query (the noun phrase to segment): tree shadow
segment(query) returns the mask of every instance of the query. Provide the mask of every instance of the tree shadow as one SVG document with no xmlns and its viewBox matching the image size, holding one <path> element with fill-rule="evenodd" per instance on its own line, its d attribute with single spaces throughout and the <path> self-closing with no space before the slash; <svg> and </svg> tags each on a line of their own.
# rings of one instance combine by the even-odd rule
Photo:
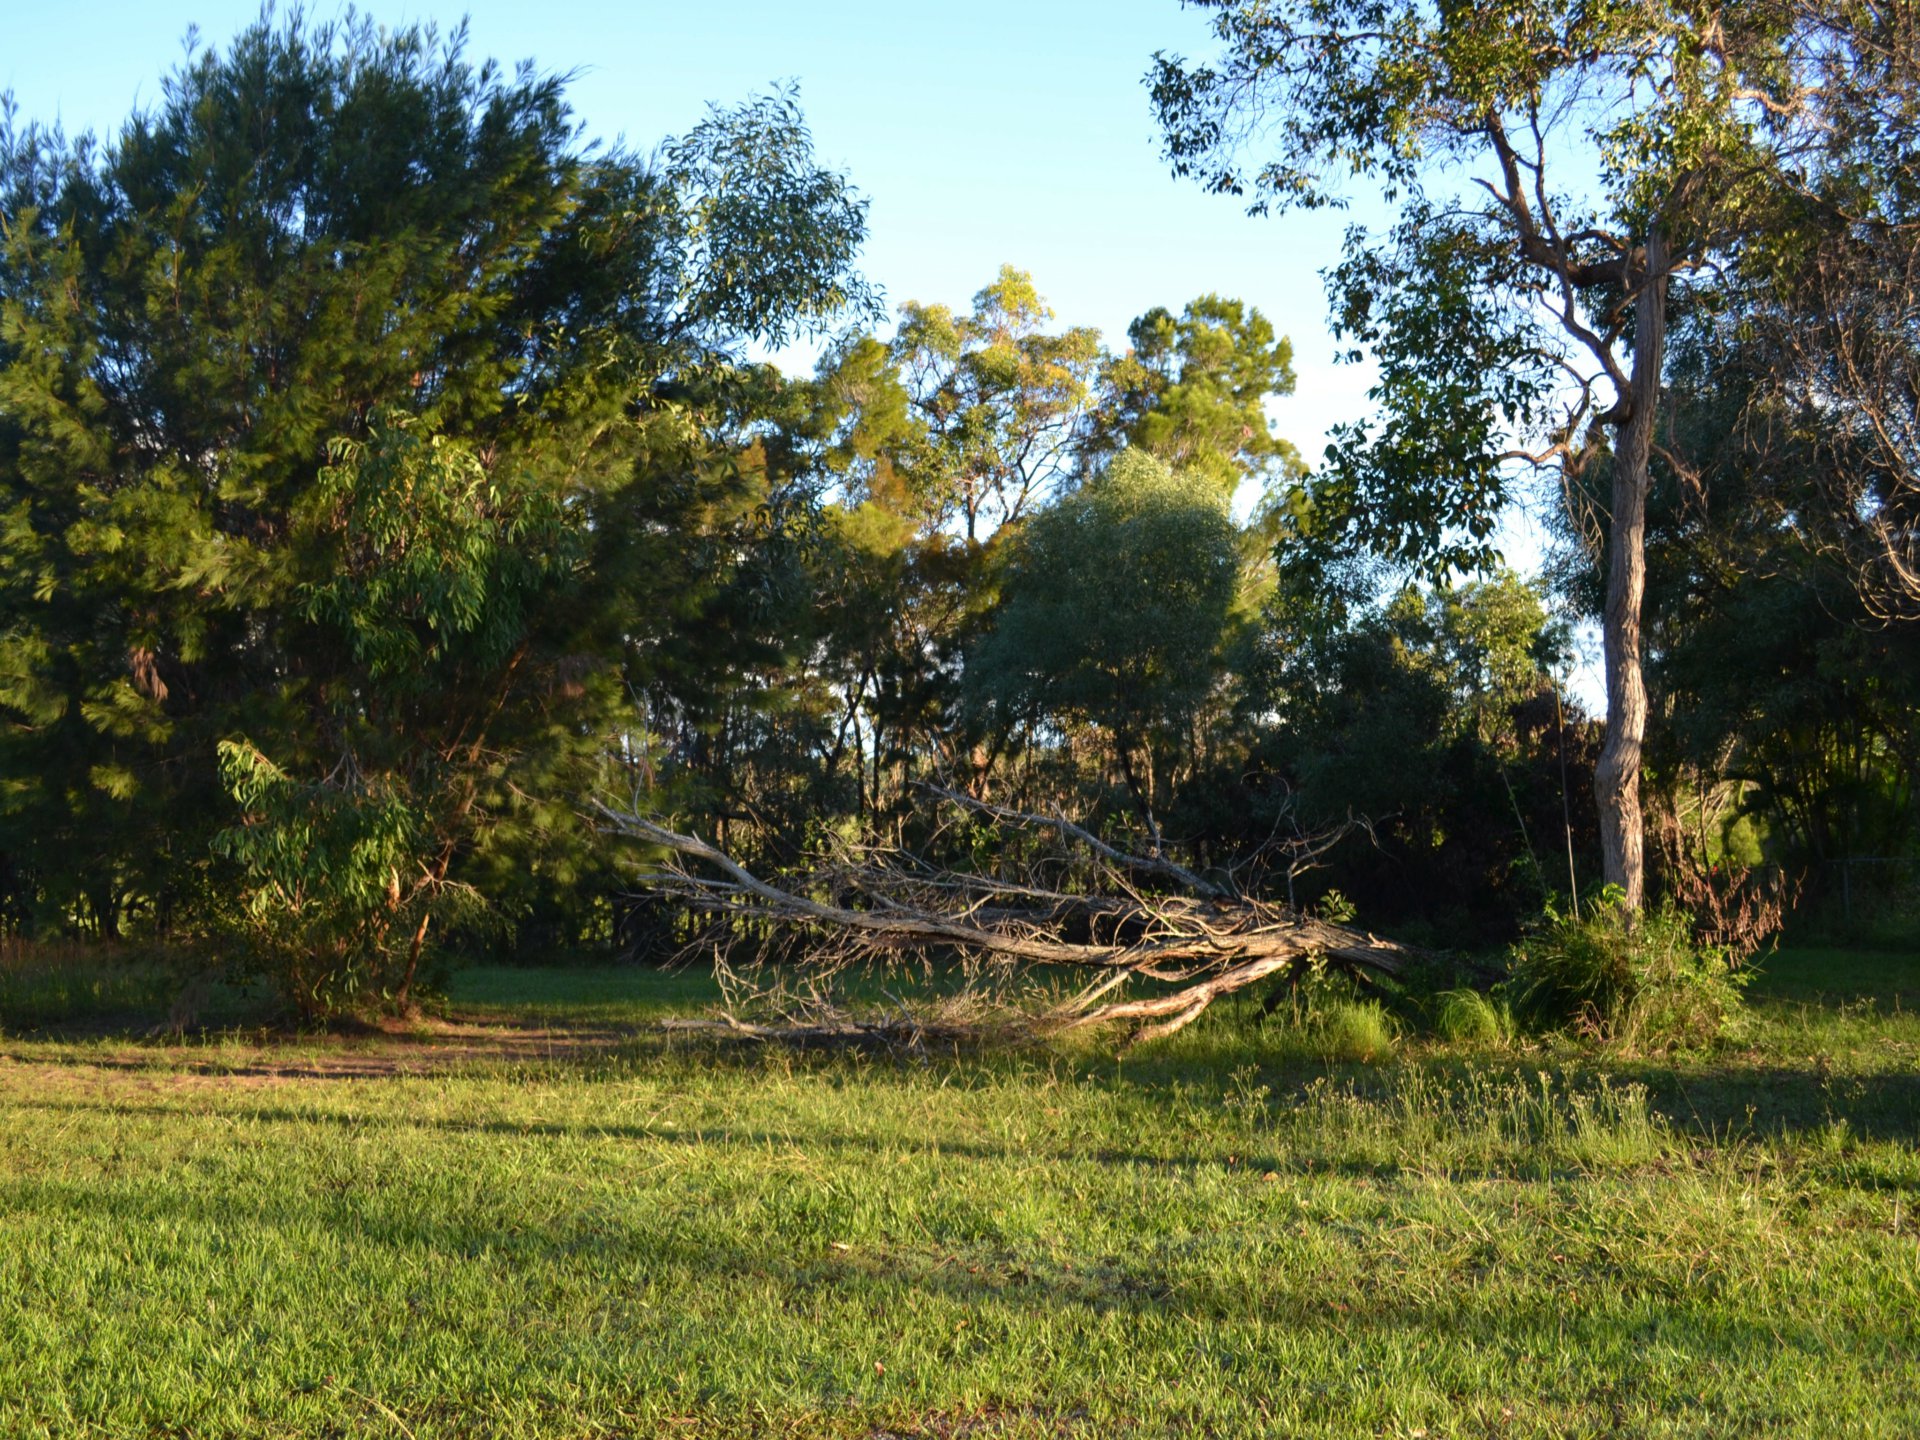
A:
<svg viewBox="0 0 1920 1440">
<path fill-rule="evenodd" d="M 1729 1306 L 1715 1287 L 1602 1256 L 1573 1257 L 1540 1282 L 1538 1297 L 1516 1297 L 1510 1275 L 1466 1267 L 1446 1286 L 1425 1295 L 1335 1283 L 1308 1268 L 1230 1277 L 1194 1261 L 1193 1238 L 1174 1236 L 1114 1253 L 1068 1254 L 1034 1243 L 833 1238 L 826 1226 L 807 1241 L 769 1230 L 746 1240 L 692 1216 L 620 1218 L 586 1206 L 565 1222 L 450 1208 L 434 1214 L 377 1190 L 264 1197 L 152 1187 L 111 1190 L 19 1178 L 0 1187 L 13 1213 L 83 1219 L 117 1232 L 135 1229 L 241 1238 L 262 1228 L 306 1235 L 317 1225 L 351 1245 L 391 1253 L 398 1264 L 422 1256 L 516 1273 L 536 1266 L 613 1275 L 645 1274 L 656 1293 L 777 1290 L 804 1314 L 823 1293 L 856 1300 L 880 1312 L 911 1318 L 933 1300 L 972 1314 L 995 1309 L 1041 1322 L 1056 1335 L 1101 1317 L 1168 1318 L 1204 1324 L 1211 1335 L 1270 1336 L 1275 1327 L 1333 1332 L 1344 1346 L 1402 1347 L 1409 1335 L 1506 1351 L 1550 1338 L 1553 1348 L 1599 1355 L 1633 1354 L 1649 1343 L 1736 1370 L 1832 1361 L 1837 1323 L 1857 1357 L 1911 1364 L 1912 1325 L 1862 1315 L 1806 1317 Z"/>
</svg>

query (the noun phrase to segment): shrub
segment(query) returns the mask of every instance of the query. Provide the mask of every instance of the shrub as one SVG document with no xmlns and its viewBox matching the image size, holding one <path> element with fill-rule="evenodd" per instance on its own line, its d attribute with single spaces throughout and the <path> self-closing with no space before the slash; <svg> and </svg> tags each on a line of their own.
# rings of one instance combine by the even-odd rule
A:
<svg viewBox="0 0 1920 1440">
<path fill-rule="evenodd" d="M 1671 1049 L 1704 1046 L 1722 1037 L 1738 1017 L 1747 973 L 1736 969 L 1723 949 L 1695 942 L 1691 917 L 1670 902 L 1636 912 L 1625 909 L 1608 893 L 1582 914 L 1549 911 L 1537 929 L 1514 947 L 1505 991 L 1516 1013 L 1545 1028 L 1569 1028 L 1586 1037 L 1631 1048 Z"/>
<path fill-rule="evenodd" d="M 223 776 L 242 813 L 241 822 L 216 834 L 215 851 L 235 862 L 240 876 L 228 929 L 240 948 L 241 969 L 270 980 L 309 1019 L 386 1006 L 405 1012 L 421 974 L 423 956 L 432 970 L 431 930 L 486 923 L 486 908 L 472 887 L 447 880 L 433 852 L 447 853 L 445 826 L 435 830 L 430 807 L 401 779 L 337 773 L 321 781 L 299 781 L 246 741 L 221 741 L 218 750 Z"/>
</svg>

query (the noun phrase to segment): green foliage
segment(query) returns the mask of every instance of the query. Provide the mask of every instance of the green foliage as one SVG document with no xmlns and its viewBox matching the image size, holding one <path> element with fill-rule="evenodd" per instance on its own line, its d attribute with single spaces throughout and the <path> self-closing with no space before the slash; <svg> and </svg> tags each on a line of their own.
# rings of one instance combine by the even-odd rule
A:
<svg viewBox="0 0 1920 1440">
<path fill-rule="evenodd" d="M 1553 673 L 1569 659 L 1570 638 L 1565 620 L 1549 615 L 1542 583 L 1525 580 L 1502 564 L 1481 578 L 1428 591 L 1406 588 L 1391 600 L 1386 614 L 1414 660 L 1451 693 L 1449 722 L 1493 741 L 1512 728 L 1515 711 L 1551 686 Z"/>
<path fill-rule="evenodd" d="M 1839 414 L 1795 400 L 1779 388 L 1775 311 L 1757 306 L 1750 285 L 1730 281 L 1699 295 L 1676 315 L 1665 419 L 1648 503 L 1647 560 L 1649 589 L 1668 597 L 1648 662 L 1659 722 L 1648 738 L 1649 779 L 1662 808 L 1712 816 L 1701 838 L 1702 858 L 1782 871 L 1801 885 L 1800 925 L 1839 909 L 1840 856 L 1905 857 L 1920 838 L 1912 797 L 1920 777 L 1920 624 L 1872 611 L 1832 534 L 1826 499 L 1842 475 L 1845 423 Z M 1604 503 L 1603 478 L 1587 472 L 1570 485 L 1571 507 L 1557 522 L 1551 577 L 1565 600 L 1582 611 L 1598 608 L 1608 554 L 1591 527 L 1578 522 Z"/>
<path fill-rule="evenodd" d="M 348 774 L 311 783 L 298 783 L 246 741 L 220 743 L 222 776 L 242 814 L 242 822 L 214 836 L 214 851 L 235 862 L 241 878 L 234 928 L 246 947 L 242 968 L 268 977 L 308 1016 L 330 1015 L 408 998 L 429 924 L 479 907 L 478 897 L 461 886 L 420 881 L 429 852 L 431 817 L 392 778 Z"/>
<path fill-rule="evenodd" d="M 1398 1031 L 1392 1018 L 1377 1000 L 1344 1000 L 1329 1003 L 1313 1012 L 1313 1028 L 1316 1044 L 1327 1058 L 1337 1061 L 1373 1064 L 1389 1058 L 1396 1047 Z"/>
<path fill-rule="evenodd" d="M 1131 327 L 1135 350 L 1113 357 L 1094 331 L 1056 328 L 1031 276 L 1008 266 L 961 311 L 916 301 L 904 307 L 892 340 L 851 336 L 829 350 L 813 379 L 791 388 L 791 404 L 767 445 L 820 485 L 829 501 L 803 548 L 812 612 L 793 625 L 778 714 L 726 727 L 732 737 L 759 733 L 785 752 L 778 765 L 739 771 L 739 808 L 783 816 L 790 837 L 803 808 L 825 802 L 911 821 L 909 779 L 929 764 L 949 775 L 1017 762 L 1074 791 L 1078 809 L 1097 807 L 1117 783 L 1138 797 L 1163 793 L 1204 738 L 1201 712 L 1216 710 L 1219 686 L 1171 677 L 1171 712 L 1185 721 L 1176 747 L 1169 715 L 1167 676 L 1155 675 L 1135 715 L 1093 692 L 1132 649 L 1155 652 L 1165 628 L 1146 588 L 1123 597 L 1123 624 L 1143 617 L 1159 628 L 1142 646 L 1092 612 L 1070 623 L 1113 631 L 1088 665 L 1066 652 L 1050 626 L 1029 625 L 1039 608 L 1111 599 L 1081 582 L 1107 582 L 1116 595 L 1127 588 L 1088 569 L 1051 587 L 1023 560 L 1028 529 L 1065 533 L 1049 506 L 1088 503 L 1076 498 L 1130 448 L 1140 456 L 1188 459 L 1177 471 L 1223 515 L 1237 484 L 1249 475 L 1291 474 L 1292 451 L 1270 431 L 1264 399 L 1291 387 L 1290 348 L 1262 315 L 1238 301 L 1205 295 L 1177 315 L 1156 309 Z M 1237 630 L 1265 582 L 1258 563 L 1238 563 Z M 1003 633 L 1008 625 L 1048 647 L 1024 658 Z M 1217 677 L 1232 656 L 1203 648 L 1198 669 Z M 714 754 L 711 740 L 675 745 L 686 754 Z M 1127 722 L 1124 765 L 1111 726 Z M 1233 538 L 1243 553 L 1265 543 L 1246 533 Z M 1077 693 L 1042 705 L 1038 689 Z M 1015 602 L 1007 584 L 1018 576 L 1027 596 Z M 1167 594 L 1184 597 L 1186 579 L 1170 579 Z"/>
<path fill-rule="evenodd" d="M 1870 17 L 1841 8 L 1659 4 L 1572 5 L 1544 0 L 1475 7 L 1312 0 L 1277 5 L 1208 0 L 1222 52 L 1210 65 L 1162 55 L 1149 78 L 1171 161 L 1215 190 L 1250 196 L 1254 209 L 1340 204 L 1343 182 L 1368 176 L 1403 207 L 1385 239 L 1350 230 L 1345 259 L 1327 276 L 1336 333 L 1377 364 L 1376 419 L 1341 425 L 1312 489 L 1316 529 L 1436 572 L 1487 565 L 1496 518 L 1510 498 L 1511 464 L 1527 456 L 1576 459 L 1625 413 L 1607 410 L 1601 392 L 1625 399 L 1633 246 L 1652 234 L 1677 258 L 1672 280 L 1743 235 L 1763 261 L 1792 222 L 1781 208 L 1838 145 L 1853 59 L 1879 55 Z M 1251 136 L 1269 149 L 1258 160 L 1244 155 Z"/>
<path fill-rule="evenodd" d="M 157 948 L 67 941 L 31 941 L 0 938 L 0 1035 L 45 1027 L 150 1024 L 164 1017 L 184 978 L 183 957 Z"/>
<path fill-rule="evenodd" d="M 1074 440 L 1089 405 L 1100 352 L 1098 332 L 1081 326 L 1050 335 L 1045 328 L 1053 316 L 1029 274 L 1005 265 L 995 282 L 975 295 L 971 312 L 960 316 L 944 305 L 906 304 L 890 349 L 912 403 L 913 426 L 895 461 L 909 504 L 927 528 L 957 527 L 969 542 L 984 542 L 999 527 L 1019 520 L 1055 493 L 1075 466 Z"/>
<path fill-rule="evenodd" d="M 240 819 L 212 836 L 211 850 L 238 870 L 234 902 L 209 919 L 241 943 L 245 968 L 268 978 L 309 1016 L 411 1002 L 422 960 L 443 933 L 492 921 L 485 898 L 459 875 L 459 863 L 517 840 L 502 818 L 503 791 L 534 764 L 567 759 L 567 746 L 516 732 L 514 706 L 529 701 L 517 677 L 536 642 L 535 616 L 568 600 L 586 545 L 556 497 L 523 474 L 489 472 L 466 446 L 418 431 L 399 416 L 373 420 L 365 441 L 340 440 L 290 515 L 289 549 L 306 571 L 289 608 L 310 644 L 305 704 L 282 711 L 272 742 L 308 770 L 292 776 L 244 735 L 218 741 L 221 782 Z"/>
<path fill-rule="evenodd" d="M 1648 751 L 1659 785 L 1722 758 L 1745 847 L 1809 859 L 1911 843 L 1914 710 L 1906 632 L 1867 630 L 1836 584 L 1780 538 L 1818 503 L 1831 436 L 1740 374 L 1753 307 L 1708 292 L 1700 215 L 1746 236 L 1766 170 L 1785 162 L 1732 81 L 1778 82 L 1783 13 L 1515 1 L 1493 9 L 1294 0 L 1219 6 L 1226 69 L 1162 66 L 1160 99 L 1182 164 L 1221 160 L 1242 101 L 1273 106 L 1276 165 L 1209 177 L 1283 201 L 1329 200 L 1328 167 L 1378 174 L 1408 203 L 1382 242 L 1359 236 L 1330 278 L 1341 335 L 1380 364 L 1379 420 L 1347 430 L 1310 483 L 1265 408 L 1293 386 L 1291 346 L 1256 308 L 1212 293 L 1138 318 L 1123 356 L 1053 317 L 1031 277 L 1008 266 L 963 307 L 910 303 L 892 337 L 845 333 L 805 380 L 740 357 L 875 311 L 852 265 L 866 202 L 816 157 L 792 91 L 719 108 L 648 154 L 586 143 L 558 78 L 470 62 L 461 32 L 263 18 L 223 50 L 196 50 L 129 125 L 101 143 L 0 120 L 0 930 L 236 938 L 309 1009 L 405 995 L 436 946 L 564 949 L 644 930 L 662 944 L 685 919 L 623 905 L 622 864 L 575 812 L 584 794 L 649 786 L 759 864 L 866 825 L 915 841 L 914 780 L 934 771 L 1119 831 L 1122 790 L 1149 831 L 1199 868 L 1449 940 L 1504 939 L 1558 881 L 1562 844 L 1590 860 L 1581 771 L 1598 735 L 1552 701 L 1565 638 L 1533 586 L 1488 564 L 1513 441 L 1565 462 L 1578 499 L 1610 458 L 1601 413 L 1561 365 L 1580 345 L 1539 322 L 1558 303 L 1594 330 L 1593 364 L 1628 363 L 1629 261 L 1658 226 L 1682 269 L 1652 524 L 1652 586 L 1681 600 L 1647 627 L 1669 722 Z M 1495 195 L 1420 192 L 1438 162 L 1497 155 L 1538 124 L 1590 170 L 1580 184 L 1520 186 L 1565 222 L 1554 285 Z M 1354 815 L 1372 827 L 1302 866 L 1287 846 Z M 1859 110 L 1849 180 L 1874 191 L 1873 121 Z M 1565 592 L 1593 602 L 1606 547 L 1589 543 Z M 1228 501 L 1250 479 L 1268 489 L 1254 524 L 1236 527 Z M 1738 453 L 1755 418 L 1790 439 L 1762 458 Z M 1473 566 L 1478 582 L 1407 589 L 1408 574 Z M 990 832 L 955 828 L 936 841 L 992 861 Z M 1724 54 L 1690 41 L 1694 16 L 1728 20 Z M 1791 271 L 1793 236 L 1774 226 L 1768 263 Z"/>
<path fill-rule="evenodd" d="M 1725 953 L 1695 943 L 1690 918 L 1669 903 L 1631 913 L 1605 892 L 1582 913 L 1549 911 L 1537 928 L 1513 948 L 1506 990 L 1515 1011 L 1536 1025 L 1570 1028 L 1586 1037 L 1637 1050 L 1694 1049 L 1710 1046 L 1731 1033 L 1741 1019 L 1742 991 L 1752 975 L 1732 967 Z"/>
<path fill-rule="evenodd" d="M 1139 734 L 1158 722 L 1172 722 L 1198 702 L 1218 673 L 1217 651 L 1233 601 L 1238 568 L 1232 526 L 1221 502 L 1204 488 L 1141 453 L 1127 452 L 1099 477 L 1036 518 L 1021 533 L 1009 565 L 996 633 L 979 661 L 984 682 L 1010 707 L 1033 707 L 1117 731 Z"/>
<path fill-rule="evenodd" d="M 780 387 L 734 357 L 750 337 L 776 343 L 873 308 L 851 262 L 864 233 L 865 201 L 816 161 L 791 93 L 718 109 L 651 158 L 583 138 L 557 76 L 469 60 L 464 32 L 309 19 L 259 19 L 224 49 L 197 49 L 108 143 L 0 119 L 0 712 L 0 851 L 15 925 L 204 934 L 242 913 L 256 948 L 312 946 L 295 998 L 389 989 L 388 961 L 353 960 L 354 983 L 313 980 L 425 923 L 413 886 L 447 896 L 482 889 L 502 920 L 590 918 L 589 878 L 608 889 L 616 863 L 574 814 L 633 733 L 628 696 L 729 635 L 720 615 L 781 569 L 782 472 L 752 442 Z M 298 869 L 297 837 L 310 831 L 354 883 L 328 920 L 329 889 Z M 230 905 L 231 865 L 248 877 Z"/>
<path fill-rule="evenodd" d="M 1315 907 L 1316 913 L 1323 919 L 1334 924 L 1347 924 L 1355 919 L 1358 912 L 1352 901 L 1337 888 L 1330 887 L 1320 897 Z"/>
<path fill-rule="evenodd" d="M 1375 245 L 1362 231 L 1349 231 L 1345 257 L 1328 275 L 1335 339 L 1351 343 L 1343 358 L 1356 362 L 1371 355 L 1380 376 L 1367 393 L 1377 416 L 1332 426 L 1327 469 L 1309 483 L 1309 501 L 1294 529 L 1303 540 L 1358 545 L 1434 576 L 1493 568 L 1500 559 L 1492 541 L 1500 517 L 1513 498 L 1509 440 L 1537 429 L 1560 374 L 1542 354 L 1528 287 L 1508 246 L 1491 225 L 1475 223 L 1422 202 L 1409 205 L 1386 245 Z"/>
<path fill-rule="evenodd" d="M 1596 849 L 1587 781 L 1596 732 L 1575 704 L 1559 702 L 1551 669 L 1564 656 L 1564 626 L 1548 614 L 1540 587 L 1507 571 L 1453 586 L 1370 593 L 1379 577 L 1353 566 L 1314 572 L 1304 584 L 1285 546 L 1279 584 L 1237 648 L 1234 702 L 1232 772 L 1206 771 L 1191 804 L 1169 815 L 1168 828 L 1233 837 L 1226 844 L 1244 854 L 1279 836 L 1314 832 L 1357 816 L 1372 822 L 1291 881 L 1296 900 L 1310 904 L 1330 886 L 1347 896 L 1365 922 L 1417 943 L 1477 946 L 1506 942 L 1552 891 L 1566 891 L 1568 830 L 1583 872 Z"/>
<path fill-rule="evenodd" d="M 1404 0 L 1290 0 L 1279 4 L 1205 0 L 1223 51 L 1215 64 L 1189 66 L 1181 57 L 1158 56 L 1149 80 L 1175 168 L 1224 193 L 1253 193 L 1258 207 L 1337 204 L 1341 182 L 1356 174 L 1378 179 L 1391 197 L 1413 190 L 1434 163 L 1480 157 L 1495 124 L 1531 140 L 1534 129 L 1576 129 L 1597 158 L 1592 221 L 1630 233 L 1661 221 L 1681 244 L 1705 239 L 1731 219 L 1765 208 L 1775 167 L 1805 164 L 1809 155 L 1794 144 L 1818 118 L 1792 84 L 1830 79 L 1823 69 L 1848 41 L 1846 9 L 1689 3 L 1576 5 L 1560 0 L 1512 0 L 1483 6 L 1430 8 Z M 1269 152 L 1250 166 L 1241 161 L 1236 145 L 1256 134 Z M 1753 104 L 1756 93 L 1777 102 L 1764 109 Z M 1516 197 L 1537 208 L 1540 195 Z M 1700 43 L 1709 26 L 1717 43 Z"/>
<path fill-rule="evenodd" d="M 1154 774 L 1190 732 L 1197 710 L 1217 682 L 1238 588 L 1239 560 L 1233 524 L 1217 491 L 1204 481 L 1177 474 L 1143 452 L 1129 450 L 1077 491 L 1035 517 L 1020 533 L 1009 560 L 995 629 L 969 661 L 966 683 L 979 699 L 1005 716 L 1091 726 L 1110 739 L 1139 805 L 1151 809 Z"/>
<path fill-rule="evenodd" d="M 1910 16 L 1851 4 L 1726 4 L 1719 0 L 1508 0 L 1486 5 L 1432 5 L 1423 0 L 1197 0 L 1212 16 L 1220 54 L 1208 64 L 1161 53 L 1148 77 L 1171 163 L 1217 192 L 1251 196 L 1253 210 L 1339 204 L 1344 181 L 1371 179 L 1401 211 L 1384 242 L 1352 229 L 1345 260 L 1328 275 L 1337 330 L 1380 367 L 1372 396 L 1382 416 L 1338 429 L 1323 473 L 1281 509 L 1287 536 L 1319 555 L 1357 546 L 1436 576 L 1494 561 L 1492 537 L 1517 469 L 1552 467 L 1578 485 L 1589 468 L 1612 471 L 1609 504 L 1587 514 L 1612 556 L 1603 608 L 1610 727 L 1595 769 L 1606 874 L 1635 909 L 1644 899 L 1640 773 L 1645 716 L 1641 611 L 1658 616 L 1667 599 L 1642 583 L 1645 511 L 1664 391 L 1668 314 L 1724 275 L 1776 269 L 1779 241 L 1808 209 L 1846 214 L 1840 229 L 1898 232 L 1869 207 L 1817 196 L 1833 174 L 1881 180 L 1906 165 L 1898 145 L 1854 146 L 1866 115 L 1912 117 L 1919 84 Z M 1875 515 L 1874 486 L 1842 486 L 1841 514 Z M 1848 386 L 1853 401 L 1911 392 L 1896 363 L 1891 386 Z M 1879 524 L 1882 547 L 1900 550 L 1911 527 Z M 1840 394 L 1816 376 L 1799 382 L 1803 395 Z"/>
<path fill-rule="evenodd" d="M 1266 412 L 1266 399 L 1293 393 L 1292 342 L 1276 335 L 1265 315 L 1242 302 L 1210 294 L 1191 300 L 1178 317 L 1158 306 L 1129 325 L 1130 350 L 1103 362 L 1099 375 L 1099 401 L 1085 448 L 1096 461 L 1128 445 L 1154 455 L 1176 470 L 1211 482 L 1229 499 L 1248 477 L 1263 479 L 1268 486 L 1303 475 L 1305 467 L 1293 445 L 1275 434 Z"/>
<path fill-rule="evenodd" d="M 301 586 L 305 618 L 343 634 L 354 665 L 380 688 L 425 690 L 456 682 L 462 665 L 482 670 L 503 665 L 522 642 L 541 593 L 565 583 L 584 554 L 584 539 L 571 531 L 556 497 L 489 473 L 472 451 L 439 435 L 419 437 L 402 419 L 376 423 L 367 442 L 338 438 L 329 447 L 332 464 L 322 469 L 294 519 L 310 539 L 319 574 Z"/>
<path fill-rule="evenodd" d="M 678 229 L 681 323 L 719 346 L 750 335 L 775 348 L 802 334 L 824 332 L 850 318 L 869 319 L 880 311 L 879 296 L 848 264 L 865 239 L 867 201 L 848 186 L 843 176 L 817 163 L 795 86 L 730 107 L 711 106 L 704 121 L 664 145 L 665 170 L 681 198 Z"/>
</svg>

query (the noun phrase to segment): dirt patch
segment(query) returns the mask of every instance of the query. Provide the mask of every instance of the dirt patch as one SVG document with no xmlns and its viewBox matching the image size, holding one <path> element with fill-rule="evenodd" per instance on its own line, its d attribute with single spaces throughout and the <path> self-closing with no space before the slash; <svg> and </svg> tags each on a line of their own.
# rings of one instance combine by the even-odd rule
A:
<svg viewBox="0 0 1920 1440">
<path fill-rule="evenodd" d="M 33 1084 L 36 1077 L 139 1079 L 142 1088 L 269 1085 L 288 1081 L 377 1079 L 440 1074 L 481 1066 L 577 1063 L 616 1052 L 642 1032 L 612 1027 L 523 1025 L 436 1018 L 372 1022 L 336 1032 L 287 1036 L 266 1032 L 253 1041 L 224 1036 L 213 1042 L 175 1041 L 71 1048 L 15 1043 L 0 1045 L 0 1084 Z"/>
</svg>

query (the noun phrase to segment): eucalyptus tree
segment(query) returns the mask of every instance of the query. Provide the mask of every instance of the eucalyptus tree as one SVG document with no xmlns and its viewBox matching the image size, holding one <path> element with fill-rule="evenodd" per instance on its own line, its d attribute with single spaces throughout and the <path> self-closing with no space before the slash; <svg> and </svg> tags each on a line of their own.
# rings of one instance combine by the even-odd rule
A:
<svg viewBox="0 0 1920 1440">
<path fill-rule="evenodd" d="M 1672 297 L 1778 229 L 1781 197 L 1811 191 L 1835 135 L 1829 120 L 1865 42 L 1887 12 L 1842 0 L 1490 0 L 1192 0 L 1214 14 L 1220 57 L 1204 64 L 1162 54 L 1148 77 L 1171 164 L 1216 191 L 1249 196 L 1255 210 L 1338 204 L 1345 180 L 1375 181 L 1400 214 L 1385 238 L 1350 230 L 1346 257 L 1328 276 L 1337 333 L 1378 362 L 1377 418 L 1340 428 L 1302 522 L 1437 570 L 1490 562 L 1493 528 L 1520 466 L 1611 466 L 1602 537 L 1607 573 L 1603 623 L 1608 730 L 1596 773 L 1606 879 L 1637 907 L 1644 877 L 1640 771 L 1648 708 L 1643 669 L 1646 503 L 1659 428 L 1668 310 Z"/>
<path fill-rule="evenodd" d="M 1818 438 L 1824 503 L 1792 515 L 1797 526 L 1845 556 L 1866 607 L 1883 623 L 1920 619 L 1920 7 L 1901 2 L 1876 8 L 1874 25 L 1856 25 L 1848 68 L 1836 78 L 1827 108 L 1832 135 L 1812 193 L 1794 196 L 1788 232 L 1761 252 L 1732 290 L 1723 323 L 1746 361 L 1766 353 L 1773 382 L 1766 399 L 1784 398 Z"/>
<path fill-rule="evenodd" d="M 890 349 L 899 366 L 917 423 L 916 451 L 900 467 L 930 528 L 956 528 L 969 543 L 983 543 L 1001 526 L 1016 521 L 1044 502 L 1075 472 L 1079 442 L 1101 353 L 1099 332 L 1084 326 L 1050 332 L 1053 316 L 1029 274 L 1004 265 L 995 280 L 975 295 L 970 313 L 958 314 L 944 304 L 905 304 Z"/>
<path fill-rule="evenodd" d="M 811 385 L 815 405 L 809 421 L 834 500 L 818 588 L 828 629 L 819 660 L 846 702 L 826 748 L 825 769 L 836 774 L 849 753 L 866 755 L 876 773 L 856 795 L 862 809 L 881 791 L 880 771 L 890 762 L 905 772 L 921 759 L 949 776 L 982 777 L 997 755 L 970 723 L 959 689 L 963 654 L 989 622 L 1005 540 L 1081 477 L 1103 351 L 1096 329 L 1059 326 L 1030 274 L 1005 265 L 963 312 L 941 303 L 905 303 L 892 337 L 851 336 L 828 353 Z"/>
<path fill-rule="evenodd" d="M 1890 613 L 1890 573 L 1854 564 L 1870 552 L 1872 534 L 1848 534 L 1886 521 L 1887 511 L 1833 505 L 1834 492 L 1886 484 L 1888 472 L 1861 460 L 1873 433 L 1836 388 L 1822 405 L 1808 404 L 1805 377 L 1779 347 L 1789 312 L 1774 299 L 1756 311 L 1754 286 L 1739 283 L 1676 316 L 1668 377 L 1669 420 L 1654 470 L 1647 539 L 1649 585 L 1666 600 L 1651 629 L 1650 668 L 1659 727 L 1650 742 L 1659 808 L 1683 815 L 1705 804 L 1730 832 L 1751 816 L 1747 855 L 1805 875 L 1810 892 L 1836 876 L 1822 868 L 1838 856 L 1905 853 L 1920 816 L 1920 617 Z M 1576 597 L 1597 595 L 1603 578 L 1577 541 L 1563 535 L 1556 546 L 1561 586 Z M 1810 358 L 1822 343 L 1819 318 L 1808 315 L 1799 341 Z"/>
<path fill-rule="evenodd" d="M 1218 682 L 1239 590 L 1240 564 L 1236 532 L 1223 495 L 1203 476 L 1181 475 L 1140 449 L 1124 450 L 1108 469 L 1033 518 L 1015 539 L 995 625 L 968 660 L 967 682 L 977 700 L 1000 710 L 1003 722 L 1025 719 L 1057 727 L 1088 725 L 1102 740 L 1158 855 L 1162 842 L 1157 814 L 1172 770 L 1190 759 L 1196 717 Z"/>
</svg>

